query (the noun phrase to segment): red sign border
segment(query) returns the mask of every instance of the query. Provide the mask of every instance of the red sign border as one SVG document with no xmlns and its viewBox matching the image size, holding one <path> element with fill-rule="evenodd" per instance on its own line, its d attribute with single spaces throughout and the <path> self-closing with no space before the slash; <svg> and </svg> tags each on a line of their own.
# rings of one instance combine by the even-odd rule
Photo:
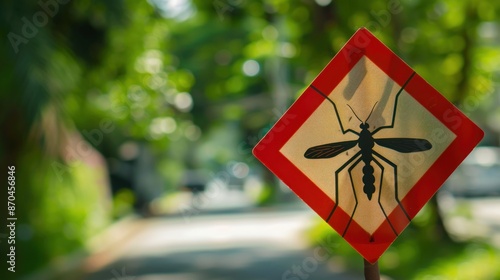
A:
<svg viewBox="0 0 500 280">
<path fill-rule="evenodd" d="M 406 86 L 405 91 L 430 112 L 451 131 L 457 136 L 401 201 L 408 214 L 412 219 L 436 192 L 439 188 L 484 136 L 483 131 L 421 77 L 417 73 Z M 279 151 L 325 99 L 309 86 L 253 149 L 253 155 L 286 184 L 320 216 L 325 220 L 335 203 Z M 361 27 L 349 40 L 314 80 L 311 84 L 323 92 L 331 92 L 350 71 L 363 56 L 367 57 L 397 83 L 401 86 L 414 71 L 394 53 L 366 29 Z M 355 249 L 369 262 L 374 263 L 392 243 L 396 238 L 387 220 L 371 236 L 353 220 L 344 238 Z M 337 232 L 342 233 L 349 220 L 349 215 L 337 208 L 329 223 Z M 398 206 L 389 216 L 389 218 L 399 234 L 410 224 Z"/>
</svg>

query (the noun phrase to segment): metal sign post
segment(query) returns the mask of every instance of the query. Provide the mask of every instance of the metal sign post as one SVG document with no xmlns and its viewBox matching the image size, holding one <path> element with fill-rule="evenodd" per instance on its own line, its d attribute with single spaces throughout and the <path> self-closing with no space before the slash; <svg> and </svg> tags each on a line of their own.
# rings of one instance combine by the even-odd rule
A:
<svg viewBox="0 0 500 280">
<path fill-rule="evenodd" d="M 380 280 L 380 275 L 378 266 L 378 262 L 376 262 L 373 264 L 372 264 L 365 259 L 364 260 L 364 272 L 365 280 Z"/>
</svg>

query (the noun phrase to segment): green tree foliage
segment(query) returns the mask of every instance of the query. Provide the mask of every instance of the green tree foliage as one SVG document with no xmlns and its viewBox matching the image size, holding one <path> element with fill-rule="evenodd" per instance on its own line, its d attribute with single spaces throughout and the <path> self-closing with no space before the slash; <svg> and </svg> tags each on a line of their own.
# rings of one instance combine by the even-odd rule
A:
<svg viewBox="0 0 500 280">
<path fill-rule="evenodd" d="M 194 139 L 198 128 L 191 122 L 189 113 L 191 98 L 187 93 L 194 79 L 188 71 L 177 70 L 175 59 L 170 55 L 166 38 L 170 31 L 170 23 L 159 15 L 152 6 L 145 2 L 123 1 L 110 1 L 103 3 L 95 1 L 41 1 L 42 5 L 27 1 L 8 1 L 1 4 L 0 30 L 5 39 L 1 51 L 1 82 L 3 91 L 0 96 L 3 106 L 0 121 L 3 133 L 0 148 L 2 166 L 16 165 L 18 231 L 17 250 L 20 273 L 32 272 L 55 258 L 83 248 L 87 240 L 101 230 L 110 220 L 109 186 L 105 163 L 96 152 L 94 147 L 107 157 L 117 157 L 117 146 L 129 139 L 148 142 L 154 149 L 165 150 L 172 138 L 180 142 L 184 138 Z M 7 243 L 1 244 L 3 250 Z"/>
</svg>

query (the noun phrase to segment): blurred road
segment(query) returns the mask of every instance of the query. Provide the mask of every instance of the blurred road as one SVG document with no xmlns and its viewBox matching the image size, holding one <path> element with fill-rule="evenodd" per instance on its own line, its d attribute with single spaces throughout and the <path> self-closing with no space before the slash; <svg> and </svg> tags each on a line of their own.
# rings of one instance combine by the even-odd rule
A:
<svg viewBox="0 0 500 280">
<path fill-rule="evenodd" d="M 305 242 L 304 232 L 313 222 L 315 215 L 311 210 L 300 208 L 251 212 L 194 215 L 188 217 L 156 218 L 136 221 L 135 229 L 126 238 L 122 238 L 116 248 L 98 254 L 87 261 L 85 280 L 216 280 L 256 280 L 279 279 L 293 280 L 306 279 L 362 279 L 362 272 L 357 275 L 346 272 L 332 261 L 325 261 L 329 254 L 323 247 L 309 248 Z"/>
</svg>

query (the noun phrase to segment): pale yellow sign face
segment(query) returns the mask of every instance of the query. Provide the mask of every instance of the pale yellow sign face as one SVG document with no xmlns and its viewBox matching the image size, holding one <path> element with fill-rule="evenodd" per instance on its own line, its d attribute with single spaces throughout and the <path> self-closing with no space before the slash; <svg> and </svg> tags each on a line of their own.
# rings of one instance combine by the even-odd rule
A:
<svg viewBox="0 0 500 280">
<path fill-rule="evenodd" d="M 335 197 L 335 172 L 361 150 L 356 146 L 334 157 L 327 159 L 308 159 L 304 157 L 305 151 L 312 147 L 329 143 L 356 140 L 360 137 L 353 133 L 342 133 L 334 107 L 326 99 L 279 151 L 302 171 L 307 177 L 349 215 L 353 212 L 357 198 L 358 203 L 353 219 L 365 230 L 372 235 L 384 221 L 385 217 L 379 204 L 379 200 L 388 216 L 398 205 L 395 196 L 395 188 L 397 179 L 399 199 L 402 200 L 410 190 L 457 136 L 453 133 L 411 96 L 403 90 L 399 96 L 393 128 L 382 129 L 373 135 L 373 139 L 384 138 L 412 138 L 425 139 L 432 144 L 431 150 L 408 153 L 403 153 L 374 144 L 373 150 L 397 166 L 397 178 L 393 167 L 376 156 L 370 165 L 374 168 L 375 184 L 375 191 L 370 201 L 363 191 L 364 184 L 362 180 L 364 162 L 355 160 L 338 174 L 338 197 Z M 344 130 L 351 129 L 357 132 L 361 131 L 360 122 L 353 112 L 363 121 L 367 123 L 371 132 L 378 127 L 391 125 L 396 94 L 402 88 L 390 78 L 367 57 L 363 57 L 359 61 L 333 91 L 327 94 L 336 105 Z M 373 112 L 368 120 L 366 120 L 372 108 Z"/>
</svg>

